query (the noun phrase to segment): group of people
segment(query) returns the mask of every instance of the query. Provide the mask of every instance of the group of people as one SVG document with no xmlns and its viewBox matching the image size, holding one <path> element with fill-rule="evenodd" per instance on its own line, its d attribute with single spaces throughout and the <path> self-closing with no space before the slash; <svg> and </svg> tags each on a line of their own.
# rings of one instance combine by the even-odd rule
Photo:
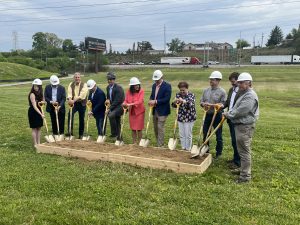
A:
<svg viewBox="0 0 300 225">
<path fill-rule="evenodd" d="M 79 115 L 79 138 L 82 138 L 84 131 L 84 119 L 87 101 L 91 101 L 92 108 L 88 115 L 95 117 L 98 135 L 105 135 L 104 117 L 106 114 L 109 119 L 112 137 L 121 140 L 121 116 L 127 111 L 129 115 L 129 120 L 133 143 L 138 144 L 142 137 L 145 116 L 144 91 L 138 78 L 132 77 L 129 82 L 129 87 L 125 94 L 121 85 L 116 83 L 116 75 L 112 72 L 107 73 L 107 81 L 106 94 L 99 88 L 94 80 L 89 80 L 85 83 L 81 81 L 81 75 L 77 71 L 74 75 L 74 81 L 69 84 L 67 94 L 64 87 L 59 84 L 59 78 L 55 75 L 50 76 L 50 84 L 46 86 L 44 96 L 42 88 L 42 81 L 38 79 L 34 80 L 29 96 L 29 108 L 28 115 L 34 144 L 40 144 L 40 129 L 43 124 L 44 115 L 38 103 L 42 101 L 46 101 L 52 124 L 52 131 L 54 135 L 58 134 L 55 110 L 58 110 L 59 132 L 64 134 L 65 112 L 65 100 L 72 107 L 71 126 L 68 130 L 68 135 L 73 135 L 73 118 L 77 111 Z M 211 131 L 211 124 L 215 129 L 223 117 L 226 117 L 230 130 L 233 153 L 233 158 L 230 162 L 231 169 L 238 169 L 239 175 L 238 183 L 246 182 L 251 179 L 251 151 L 250 146 L 256 121 L 258 117 L 258 98 L 252 87 L 252 76 L 248 73 L 241 73 L 233 72 L 229 77 L 232 86 L 227 95 L 224 89 L 219 86 L 223 76 L 220 71 L 213 71 L 209 77 L 210 87 L 204 90 L 200 100 L 200 106 L 205 110 L 206 114 L 203 126 L 203 140 L 204 142 Z M 152 77 L 153 83 L 148 106 L 152 110 L 154 131 L 158 147 L 164 146 L 165 124 L 172 107 L 179 108 L 177 117 L 181 146 L 183 150 L 191 150 L 192 144 L 192 133 L 194 124 L 196 120 L 196 108 L 195 95 L 189 91 L 189 84 L 184 81 L 178 83 L 179 91 L 171 103 L 172 88 L 170 84 L 164 80 L 164 76 L 161 70 L 155 70 Z M 216 160 L 223 154 L 222 126 L 216 132 Z M 67 119 L 70 123 L 70 111 Z M 224 112 L 227 107 L 228 111 Z"/>
</svg>

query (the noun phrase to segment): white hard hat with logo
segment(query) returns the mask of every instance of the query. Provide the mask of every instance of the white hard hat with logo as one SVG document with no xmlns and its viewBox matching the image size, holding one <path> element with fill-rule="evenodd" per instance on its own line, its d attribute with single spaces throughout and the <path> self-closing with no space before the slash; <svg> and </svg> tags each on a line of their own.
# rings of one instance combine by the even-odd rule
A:
<svg viewBox="0 0 300 225">
<path fill-rule="evenodd" d="M 245 72 L 244 72 L 240 74 L 237 81 L 252 81 L 252 77 L 249 73 Z"/>
<path fill-rule="evenodd" d="M 133 76 L 130 80 L 129 84 L 130 86 L 135 85 L 141 84 L 140 83 L 140 82 L 138 78 L 134 77 Z"/>
<path fill-rule="evenodd" d="M 218 71 L 213 71 L 210 76 L 209 79 L 220 79 L 221 81 L 222 77 L 222 73 Z"/>
<path fill-rule="evenodd" d="M 97 83 L 93 80 L 91 79 L 87 81 L 87 87 L 90 91 L 93 87 L 94 89 L 94 87 L 96 84 Z"/>
<path fill-rule="evenodd" d="M 32 83 L 32 85 L 42 85 L 42 81 L 39 79 L 35 79 Z"/>
<path fill-rule="evenodd" d="M 59 79 L 56 75 L 52 75 L 50 78 L 50 83 L 53 85 L 58 85 L 60 83 Z"/>
<path fill-rule="evenodd" d="M 153 79 L 155 81 L 160 80 L 163 76 L 163 72 L 162 74 L 161 70 L 155 70 L 153 74 L 152 80 Z"/>
</svg>

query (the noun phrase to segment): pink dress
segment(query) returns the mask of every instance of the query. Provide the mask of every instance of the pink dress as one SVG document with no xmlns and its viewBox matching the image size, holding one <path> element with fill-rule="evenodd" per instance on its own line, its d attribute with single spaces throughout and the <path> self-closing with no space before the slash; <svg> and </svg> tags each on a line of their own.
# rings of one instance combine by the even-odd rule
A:
<svg viewBox="0 0 300 225">
<path fill-rule="evenodd" d="M 128 90 L 126 93 L 124 104 L 133 104 L 129 109 L 129 116 L 130 128 L 133 130 L 143 130 L 144 128 L 145 106 L 144 108 L 144 91 L 143 89 L 139 89 L 141 90 L 137 93 L 133 93 L 133 94 Z"/>
</svg>

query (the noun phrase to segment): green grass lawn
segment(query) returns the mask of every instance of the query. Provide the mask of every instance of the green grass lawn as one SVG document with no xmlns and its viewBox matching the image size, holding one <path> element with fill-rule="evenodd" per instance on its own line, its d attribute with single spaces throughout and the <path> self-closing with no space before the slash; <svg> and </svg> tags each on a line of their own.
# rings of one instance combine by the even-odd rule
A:
<svg viewBox="0 0 300 225">
<path fill-rule="evenodd" d="M 0 62 L 0 80 L 12 80 L 27 79 L 42 78 L 46 78 L 51 76 L 51 73 L 46 71 L 44 71 L 34 68 L 24 65 L 14 63 Z"/>
<path fill-rule="evenodd" d="M 1 106 L 0 113 L 1 118 L 0 137 L 0 224 L 172 224 L 299 224 L 300 192 L 300 164 L 300 127 L 300 67 L 260 67 L 238 68 L 239 72 L 248 71 L 253 75 L 255 88 L 260 99 L 260 117 L 252 144 L 253 156 L 253 180 L 250 184 L 238 185 L 234 183 L 235 176 L 228 169 L 226 161 L 232 157 L 228 126 L 224 125 L 224 153 L 221 159 L 213 163 L 203 175 L 189 174 L 178 174 L 164 170 L 148 169 L 104 162 L 91 162 L 51 155 L 37 154 L 33 148 L 27 118 L 28 101 L 27 96 L 30 89 L 30 85 L 1 88 L 0 102 Z M 177 83 L 182 80 L 190 82 L 190 90 L 194 92 L 198 103 L 203 89 L 208 86 L 208 79 L 211 69 L 164 69 L 165 79 L 172 83 L 173 97 L 177 90 Z M 127 88 L 131 76 L 140 77 L 147 99 L 150 93 L 152 69 L 117 71 L 117 81 Z M 85 81 L 90 78 L 95 79 L 102 89 L 106 86 L 105 73 L 84 77 Z M 175 111 L 173 110 L 167 121 L 165 143 L 171 135 Z M 221 84 L 227 91 L 229 88 L 228 75 L 234 69 L 221 69 L 224 79 Z M 194 128 L 194 134 L 198 129 L 202 113 L 198 105 L 198 119 Z M 130 132 L 125 132 L 125 143 L 131 143 Z M 91 134 L 95 139 L 96 129 L 91 125 Z M 154 143 L 152 123 L 150 140 Z M 66 86 L 70 82 L 65 80 L 61 83 Z M 124 129 L 128 130 L 128 123 Z"/>
</svg>

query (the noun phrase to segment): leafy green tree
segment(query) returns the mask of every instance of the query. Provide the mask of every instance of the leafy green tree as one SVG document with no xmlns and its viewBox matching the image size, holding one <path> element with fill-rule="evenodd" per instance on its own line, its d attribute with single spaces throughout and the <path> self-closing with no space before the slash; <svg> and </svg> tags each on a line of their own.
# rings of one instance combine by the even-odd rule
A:
<svg viewBox="0 0 300 225">
<path fill-rule="evenodd" d="M 77 46 L 72 43 L 74 42 L 70 39 L 65 39 L 62 44 L 62 48 L 64 52 L 70 52 L 76 50 Z"/>
<path fill-rule="evenodd" d="M 283 38 L 283 33 L 280 27 L 276 25 L 275 28 L 273 28 L 270 34 L 270 36 L 267 42 L 266 46 L 277 46 L 282 42 Z"/>
<path fill-rule="evenodd" d="M 33 42 L 32 46 L 33 50 L 37 50 L 39 51 L 46 50 L 47 42 L 46 34 L 42 32 L 38 32 L 36 33 L 32 36 Z"/>
<path fill-rule="evenodd" d="M 242 39 L 238 39 L 236 42 L 237 49 L 242 49 L 246 47 L 249 47 L 250 45 L 246 40 Z"/>
<path fill-rule="evenodd" d="M 168 49 L 170 51 L 173 53 L 182 52 L 183 48 L 185 44 L 183 40 L 182 42 L 179 38 L 175 38 L 173 39 L 172 39 L 170 43 L 167 43 Z"/>
<path fill-rule="evenodd" d="M 152 44 L 148 41 L 143 41 L 141 42 L 137 42 L 137 51 L 139 51 L 143 52 L 147 50 L 153 50 Z"/>
</svg>

